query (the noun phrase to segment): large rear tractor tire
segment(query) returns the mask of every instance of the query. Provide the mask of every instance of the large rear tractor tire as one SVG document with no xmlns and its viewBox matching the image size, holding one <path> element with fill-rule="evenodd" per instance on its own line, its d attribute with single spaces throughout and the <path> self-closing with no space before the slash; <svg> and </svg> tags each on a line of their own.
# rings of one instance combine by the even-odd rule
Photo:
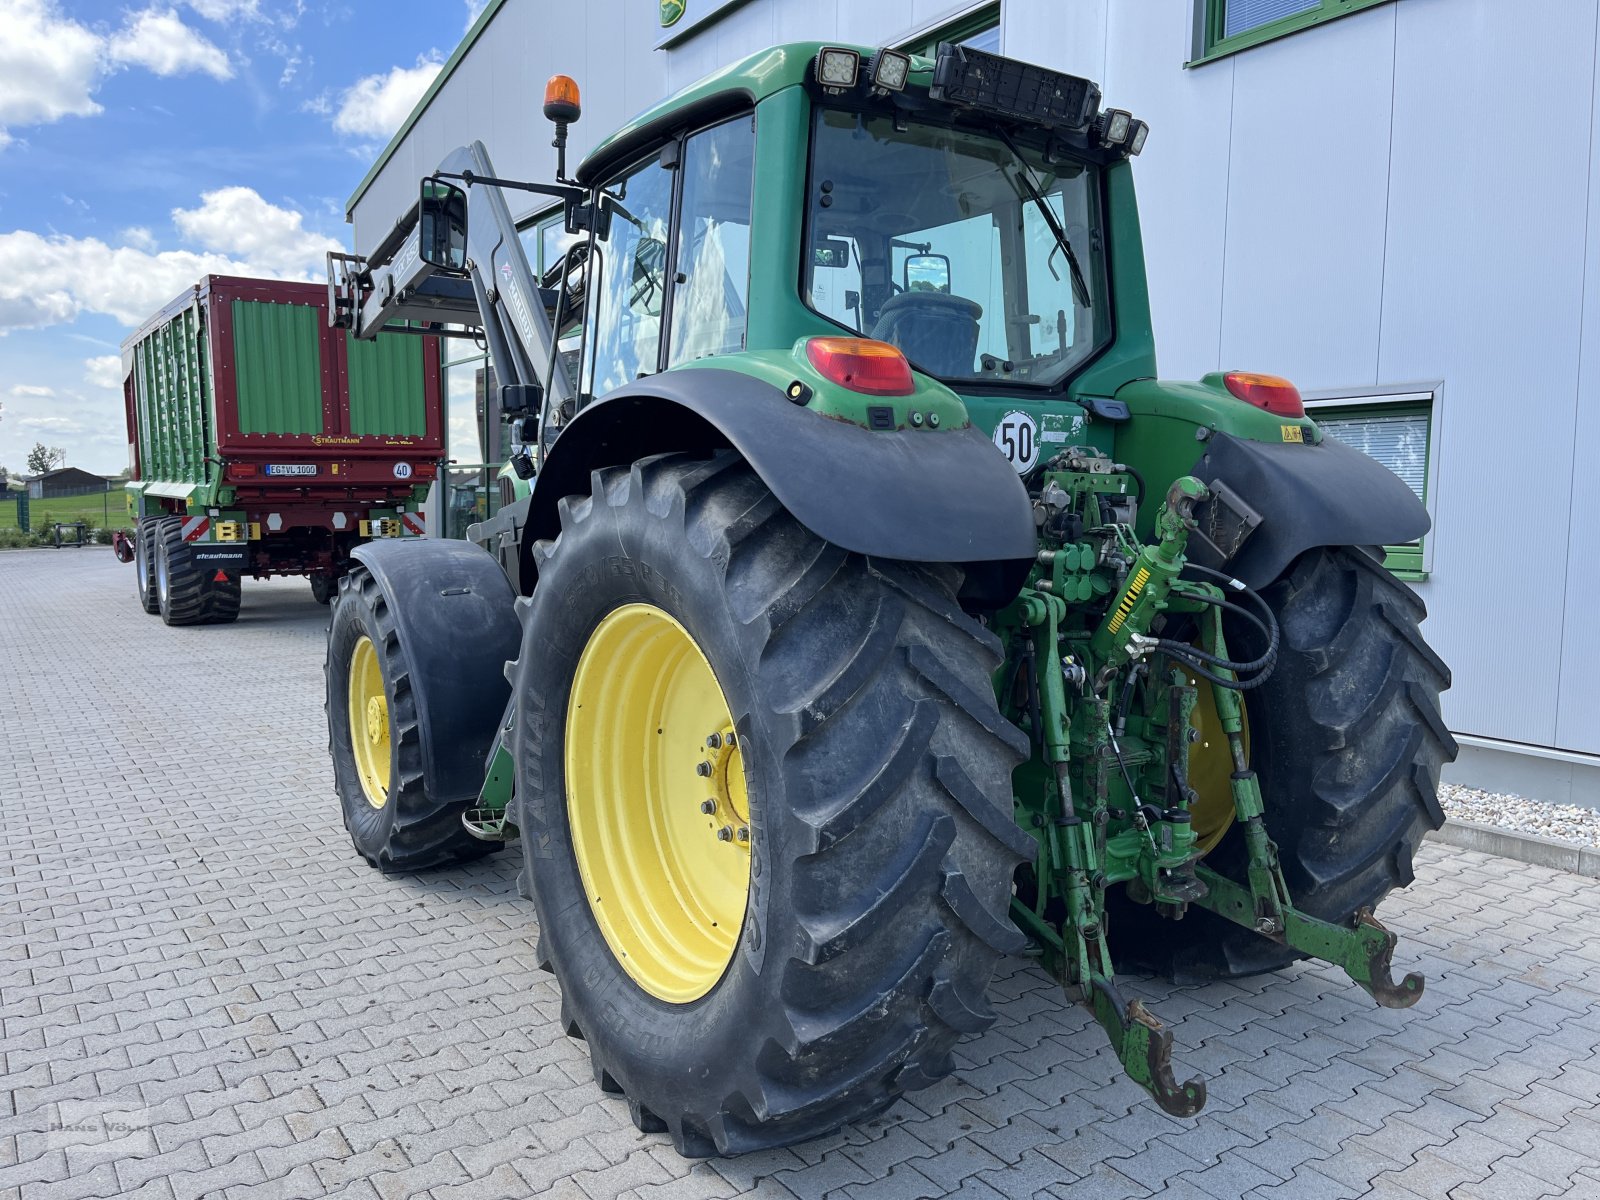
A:
<svg viewBox="0 0 1600 1200">
<path fill-rule="evenodd" d="M 158 521 L 154 534 L 156 590 L 159 612 L 164 623 L 170 626 L 188 626 L 206 623 L 209 610 L 210 587 L 204 571 L 194 560 L 191 544 L 182 538 L 182 518 L 166 517 Z"/>
<path fill-rule="evenodd" d="M 999 957 L 1025 945 L 1008 914 L 1013 872 L 1032 843 L 1013 822 L 1010 778 L 1027 742 L 999 713 L 989 678 L 1001 659 L 1000 643 L 957 605 L 958 569 L 867 559 L 820 540 L 796 522 L 741 459 L 727 451 L 710 459 L 671 454 L 593 473 L 592 496 L 563 500 L 559 538 L 533 547 L 540 582 L 519 606 L 524 636 L 513 679 L 518 712 L 516 814 L 526 852 L 520 885 L 538 907 L 538 962 L 560 981 L 566 1032 L 586 1040 L 601 1089 L 625 1095 L 640 1130 L 667 1132 L 684 1155 L 738 1154 L 812 1138 L 871 1115 L 950 1072 L 953 1044 L 994 1021 L 984 994 Z"/>
<path fill-rule="evenodd" d="M 136 594 L 145 614 L 154 615 L 160 613 L 160 607 L 156 577 L 156 539 L 160 518 L 146 516 L 138 519 L 134 533 L 135 557 Z"/>
<path fill-rule="evenodd" d="M 1413 857 L 1425 834 L 1444 823 L 1436 793 L 1441 765 L 1453 759 L 1457 748 L 1440 715 L 1440 695 L 1450 684 L 1450 670 L 1422 638 L 1423 602 L 1364 549 L 1319 548 L 1301 555 L 1280 578 L 1261 592 L 1281 623 L 1282 645 L 1276 668 L 1264 686 L 1246 693 L 1251 755 L 1266 805 L 1265 826 L 1276 844 L 1294 905 L 1322 919 L 1348 924 L 1359 908 L 1376 906 L 1393 890 L 1413 881 Z M 1205 911 L 1192 908 L 1180 928 L 1114 893 L 1110 944 L 1123 967 L 1154 971 L 1180 982 L 1200 982 L 1276 970 L 1304 956 Z M 1206 859 L 1207 864 L 1241 883 L 1246 877 L 1242 831 L 1235 825 Z M 1230 643 L 1252 658 L 1259 650 L 1242 631 L 1230 631 Z M 1226 770 L 1213 775 L 1226 787 Z"/>
<path fill-rule="evenodd" d="M 345 823 L 357 851 L 374 867 L 387 873 L 417 870 L 480 858 L 499 846 L 476 838 L 465 830 L 460 817 L 470 801 L 442 800 L 430 794 L 425 782 L 417 690 L 422 685 L 409 648 L 403 645 L 382 590 L 369 571 L 358 567 L 341 579 L 339 603 L 332 610 L 325 663 L 326 707 L 335 784 Z"/>
</svg>

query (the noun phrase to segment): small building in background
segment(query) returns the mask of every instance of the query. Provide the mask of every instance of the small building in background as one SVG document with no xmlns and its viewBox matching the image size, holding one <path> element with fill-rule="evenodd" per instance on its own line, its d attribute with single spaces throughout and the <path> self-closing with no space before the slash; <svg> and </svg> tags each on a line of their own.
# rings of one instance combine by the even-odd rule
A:
<svg viewBox="0 0 1600 1200">
<path fill-rule="evenodd" d="M 111 487 L 111 481 L 105 477 L 78 468 L 64 467 L 45 472 L 30 479 L 27 486 L 30 499 L 43 500 L 107 492 Z"/>
</svg>

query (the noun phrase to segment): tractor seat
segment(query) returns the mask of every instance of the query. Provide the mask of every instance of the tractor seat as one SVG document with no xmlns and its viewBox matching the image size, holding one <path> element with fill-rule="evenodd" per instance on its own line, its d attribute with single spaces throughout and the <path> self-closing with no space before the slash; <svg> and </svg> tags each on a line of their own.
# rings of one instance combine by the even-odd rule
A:
<svg viewBox="0 0 1600 1200">
<path fill-rule="evenodd" d="M 964 297 L 934 291 L 907 291 L 891 297 L 883 306 L 869 336 L 896 346 L 919 369 L 939 377 L 967 376 L 973 374 L 982 306 Z"/>
</svg>

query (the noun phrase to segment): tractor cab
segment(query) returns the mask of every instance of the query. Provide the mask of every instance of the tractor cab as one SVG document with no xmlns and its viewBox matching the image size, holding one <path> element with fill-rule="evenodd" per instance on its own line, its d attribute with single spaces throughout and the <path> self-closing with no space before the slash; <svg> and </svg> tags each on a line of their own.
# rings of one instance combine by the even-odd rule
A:
<svg viewBox="0 0 1600 1200">
<path fill-rule="evenodd" d="M 801 44 L 766 51 L 665 102 L 596 148 L 577 173 L 594 219 L 570 219 L 593 228 L 566 259 L 593 265 L 592 309 L 565 295 L 558 306 L 568 331 L 561 359 L 572 402 L 551 414 L 551 436 L 592 400 L 655 373 L 748 353 L 794 355 L 846 395 L 815 400 L 830 416 L 870 424 L 855 396 L 908 394 L 914 387 L 1061 401 L 1077 375 L 1107 348 L 1116 327 L 1105 230 L 1111 203 L 1106 177 L 1144 147 L 1147 126 L 1118 110 L 1100 112 L 1098 89 L 1086 80 L 948 44 L 932 60 L 882 49 Z M 965 424 L 965 412 L 947 393 L 928 415 Z M 812 338 L 833 340 L 817 354 L 804 349 Z"/>
</svg>

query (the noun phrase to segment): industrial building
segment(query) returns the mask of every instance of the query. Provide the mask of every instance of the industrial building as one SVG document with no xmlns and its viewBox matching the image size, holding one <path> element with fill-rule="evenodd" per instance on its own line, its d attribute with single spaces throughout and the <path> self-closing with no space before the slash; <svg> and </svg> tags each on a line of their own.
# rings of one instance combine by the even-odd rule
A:
<svg viewBox="0 0 1600 1200">
<path fill-rule="evenodd" d="M 1491 0 L 1020 0 L 971 6 L 932 0 L 665 0 L 657 7 L 612 0 L 560 7 L 519 0 L 492 0 L 347 204 L 357 252 L 372 248 L 415 199 L 419 179 L 464 140 L 483 139 L 502 175 L 548 181 L 556 162 L 539 108 L 545 78 L 562 71 L 582 83 L 585 112 L 571 134 L 578 153 L 654 101 L 735 59 L 780 41 L 823 39 L 930 51 L 941 40 L 961 41 L 1098 80 L 1109 104 L 1131 110 L 1153 128 L 1136 168 L 1161 375 L 1182 378 L 1231 367 L 1281 373 L 1298 383 L 1319 420 L 1393 469 L 1423 497 L 1435 524 L 1418 544 L 1390 548 L 1391 560 L 1429 604 L 1428 637 L 1456 672 L 1445 715 L 1463 750 L 1449 779 L 1600 807 L 1600 640 L 1585 631 L 1583 614 L 1600 584 L 1600 539 L 1585 502 L 1577 449 L 1600 438 L 1600 193 L 1594 187 L 1599 0 L 1513 6 Z M 481 355 L 460 341 L 449 374 L 453 458 L 480 459 Z M 559 238 L 529 207 L 528 247 L 536 270 L 553 262 Z"/>
</svg>

